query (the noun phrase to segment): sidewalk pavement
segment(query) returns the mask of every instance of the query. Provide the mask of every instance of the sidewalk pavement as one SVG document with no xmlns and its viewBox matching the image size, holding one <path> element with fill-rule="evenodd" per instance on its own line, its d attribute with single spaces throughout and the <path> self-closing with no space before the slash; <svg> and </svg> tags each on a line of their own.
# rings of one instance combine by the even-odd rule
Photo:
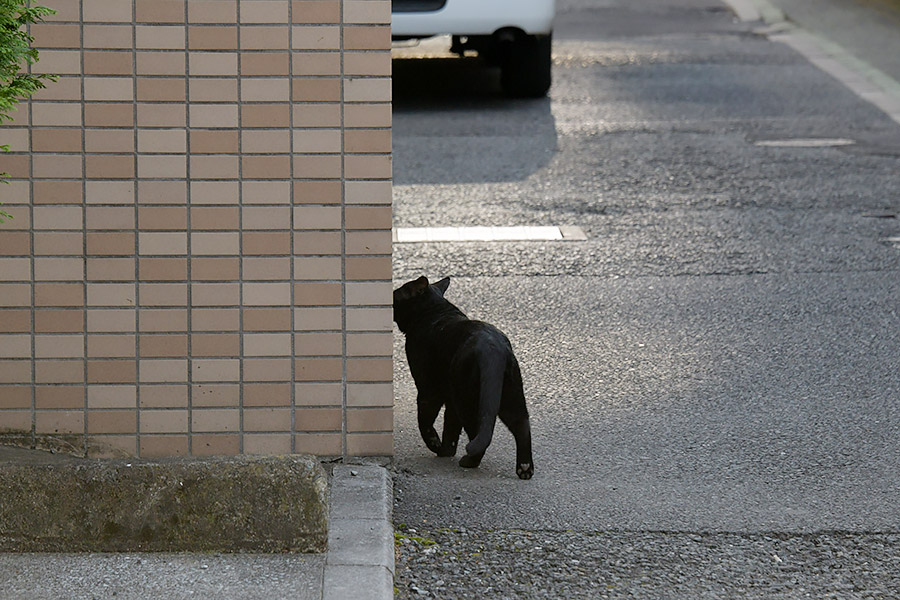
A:
<svg viewBox="0 0 900 600">
<path fill-rule="evenodd" d="M 0 554 L 0 598 L 7 600 L 29 599 L 118 600 L 161 598 L 168 600 L 191 598 L 334 600 L 363 598 L 377 600 L 392 598 L 394 564 L 391 479 L 385 467 L 369 465 L 338 465 L 333 468 L 330 491 L 328 552 L 324 554 L 216 554 L 182 553 L 62 554 Z"/>
</svg>

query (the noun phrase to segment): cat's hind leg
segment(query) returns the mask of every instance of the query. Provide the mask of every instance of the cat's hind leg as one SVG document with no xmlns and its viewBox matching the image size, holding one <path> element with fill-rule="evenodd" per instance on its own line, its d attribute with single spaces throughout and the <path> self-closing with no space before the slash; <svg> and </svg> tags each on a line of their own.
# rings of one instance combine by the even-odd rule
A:
<svg viewBox="0 0 900 600">
<path fill-rule="evenodd" d="M 428 449 L 435 453 L 440 455 L 441 449 L 441 440 L 434 427 L 434 423 L 437 417 L 441 407 L 441 402 L 430 396 L 424 395 L 420 392 L 417 397 L 417 416 L 420 433 Z"/>
<path fill-rule="evenodd" d="M 509 415 L 500 414 L 501 421 L 507 426 L 515 438 L 516 444 L 516 473 L 519 478 L 525 480 L 531 479 L 534 473 L 534 467 L 532 453 L 531 435 L 529 418 L 527 414 L 516 419 L 505 418 Z"/>
<path fill-rule="evenodd" d="M 444 423 L 441 447 L 437 454 L 441 457 L 452 457 L 456 454 L 458 442 L 462 429 L 462 423 L 455 411 L 450 406 L 446 406 L 444 413 Z"/>
<path fill-rule="evenodd" d="M 485 450 L 475 454 L 467 454 L 460 459 L 459 466 L 466 468 L 475 468 L 479 466 L 485 454 L 486 450 Z M 478 431 L 478 424 L 473 420 L 470 422 L 465 423 L 465 430 L 470 440 L 475 438 Z"/>
</svg>

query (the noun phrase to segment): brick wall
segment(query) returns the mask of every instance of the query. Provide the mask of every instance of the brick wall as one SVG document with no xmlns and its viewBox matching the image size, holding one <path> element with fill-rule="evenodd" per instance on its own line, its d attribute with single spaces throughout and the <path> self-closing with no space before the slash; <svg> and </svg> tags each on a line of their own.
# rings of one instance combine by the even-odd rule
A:
<svg viewBox="0 0 900 600">
<path fill-rule="evenodd" d="M 59 80 L 20 106 L 13 122 L 0 127 L 0 142 L 12 145 L 13 153 L 0 156 L 0 170 L 10 173 L 11 184 L 0 189 L 0 201 L 15 218 L 0 226 L 0 441 L 54 447 L 95 456 L 151 456 L 306 452 L 323 455 L 392 454 L 391 281 L 391 115 L 390 2 L 380 0 L 44 0 L 57 14 L 31 28 L 41 55 L 33 71 L 59 74 Z"/>
</svg>

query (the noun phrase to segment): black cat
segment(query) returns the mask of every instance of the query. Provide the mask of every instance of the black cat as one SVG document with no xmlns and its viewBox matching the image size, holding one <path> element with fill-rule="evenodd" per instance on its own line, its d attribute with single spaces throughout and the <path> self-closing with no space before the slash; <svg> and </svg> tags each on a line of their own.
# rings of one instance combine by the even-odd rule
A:
<svg viewBox="0 0 900 600">
<path fill-rule="evenodd" d="M 433 285 L 423 276 L 402 286 L 393 292 L 394 319 L 406 337 L 406 349 L 409 366 L 417 388 L 418 426 L 427 447 L 439 456 L 450 457 L 455 455 L 460 432 L 464 428 L 470 440 L 466 447 L 466 454 L 459 462 L 461 467 L 473 468 L 479 465 L 492 438 L 497 417 L 510 429 L 516 440 L 516 472 L 520 479 L 530 479 L 534 472 L 531 445 L 530 426 L 519 366 L 507 337 L 492 325 L 470 319 L 443 297 L 451 281 L 447 277 Z M 442 406 L 445 406 L 443 440 L 437 434 L 433 424 Z"/>
</svg>

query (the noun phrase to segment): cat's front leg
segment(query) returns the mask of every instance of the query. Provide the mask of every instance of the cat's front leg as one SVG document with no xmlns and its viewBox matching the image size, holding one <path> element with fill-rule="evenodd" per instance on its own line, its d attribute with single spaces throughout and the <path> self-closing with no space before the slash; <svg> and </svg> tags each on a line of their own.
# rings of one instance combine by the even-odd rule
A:
<svg viewBox="0 0 900 600">
<path fill-rule="evenodd" d="M 437 456 L 444 457 L 452 457 L 456 455 L 458 440 L 462 430 L 462 423 L 455 411 L 450 406 L 446 406 L 444 413 L 444 419 L 443 438 L 440 450 Z"/>
<path fill-rule="evenodd" d="M 428 396 L 423 395 L 420 391 L 417 397 L 417 414 L 420 433 L 428 449 L 435 453 L 440 455 L 441 449 L 441 440 L 433 426 L 441 407 L 441 403 Z"/>
</svg>

